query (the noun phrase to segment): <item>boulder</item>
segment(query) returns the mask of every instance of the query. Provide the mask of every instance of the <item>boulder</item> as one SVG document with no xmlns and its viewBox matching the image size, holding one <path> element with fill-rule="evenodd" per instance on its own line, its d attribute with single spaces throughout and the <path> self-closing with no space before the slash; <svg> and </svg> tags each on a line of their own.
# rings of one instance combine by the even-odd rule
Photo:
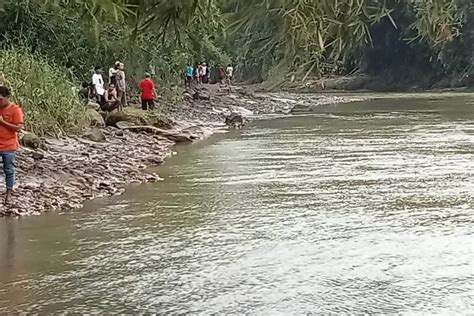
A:
<svg viewBox="0 0 474 316">
<path fill-rule="evenodd" d="M 44 153 L 43 153 L 39 151 L 36 151 L 32 153 L 32 156 L 34 160 L 42 160 L 44 157 Z"/>
<path fill-rule="evenodd" d="M 229 126 L 229 127 L 240 128 L 244 125 L 244 119 L 242 115 L 238 113 L 231 113 L 231 114 L 227 116 L 225 120 L 225 124 Z"/>
<path fill-rule="evenodd" d="M 191 101 L 195 98 L 193 97 L 195 92 L 193 90 L 189 89 L 187 89 L 187 90 L 183 92 L 183 98 L 188 101 Z"/>
<path fill-rule="evenodd" d="M 195 87 L 195 89 L 188 89 L 184 92 L 183 97 L 186 99 L 191 100 L 189 99 L 196 100 L 210 100 L 210 93 L 208 89 L 204 87 Z"/>
<path fill-rule="evenodd" d="M 107 126 L 114 126 L 118 127 L 116 122 L 128 122 L 132 125 L 148 125 L 160 128 L 171 128 L 173 124 L 171 120 L 166 116 L 159 112 L 153 111 L 144 111 L 140 109 L 131 107 L 126 107 L 123 111 L 117 112 L 113 112 L 109 113 L 107 117 L 105 122 Z"/>
<path fill-rule="evenodd" d="M 99 129 L 97 128 L 92 128 L 83 135 L 83 137 L 92 141 L 97 142 L 101 142 L 106 140 L 105 134 Z"/>
<path fill-rule="evenodd" d="M 100 109 L 100 105 L 99 104 L 95 102 L 89 101 L 87 105 L 87 108 L 90 109 L 97 111 Z"/>
<path fill-rule="evenodd" d="M 29 132 L 24 131 L 20 137 L 20 144 L 26 147 L 27 147 L 35 149 L 39 148 L 41 144 L 41 140 L 36 134 Z"/>
<path fill-rule="evenodd" d="M 87 109 L 86 114 L 87 117 L 90 122 L 90 126 L 95 127 L 103 128 L 106 125 L 104 119 L 100 113 L 95 110 L 91 109 Z"/>
<path fill-rule="evenodd" d="M 204 90 L 199 90 L 201 91 L 196 91 L 193 96 L 193 99 L 198 100 L 210 100 L 210 93 L 208 91 Z"/>
<path fill-rule="evenodd" d="M 294 105 L 292 109 L 291 108 L 291 113 L 298 113 L 307 112 L 311 111 L 310 106 L 309 104 L 299 103 L 295 105 Z"/>
</svg>

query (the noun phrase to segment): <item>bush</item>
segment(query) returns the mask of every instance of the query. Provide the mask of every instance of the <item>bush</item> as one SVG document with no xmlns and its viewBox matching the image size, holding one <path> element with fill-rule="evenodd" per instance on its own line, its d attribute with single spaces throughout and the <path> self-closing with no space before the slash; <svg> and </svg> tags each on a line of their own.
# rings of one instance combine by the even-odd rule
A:
<svg viewBox="0 0 474 316">
<path fill-rule="evenodd" d="M 20 49 L 0 50 L 0 84 L 7 86 L 11 89 L 14 102 L 18 103 L 22 107 L 25 117 L 25 129 L 40 136 L 47 135 L 56 136 L 81 131 L 87 124 L 86 109 L 79 99 L 74 85 L 67 77 L 66 73 L 49 61 L 41 57 Z"/>
</svg>

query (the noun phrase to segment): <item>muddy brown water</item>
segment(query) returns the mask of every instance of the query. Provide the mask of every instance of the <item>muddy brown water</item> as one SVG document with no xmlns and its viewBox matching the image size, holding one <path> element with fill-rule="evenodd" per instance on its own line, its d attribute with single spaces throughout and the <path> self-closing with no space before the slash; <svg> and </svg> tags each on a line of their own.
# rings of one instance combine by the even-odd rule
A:
<svg viewBox="0 0 474 316">
<path fill-rule="evenodd" d="M 162 183 L 130 187 L 124 196 L 91 202 L 85 209 L 66 214 L 52 214 L 36 217 L 0 220 L 0 313 L 24 312 L 123 313 L 152 312 L 167 314 L 229 314 L 274 315 L 336 313 L 419 313 L 468 314 L 474 310 L 474 260 L 473 237 L 474 181 L 474 97 L 464 96 L 444 99 L 434 98 L 374 101 L 342 105 L 323 106 L 316 114 L 268 118 L 253 123 L 241 132 L 215 136 L 208 140 L 178 149 L 179 154 L 158 170 L 167 180 Z"/>
</svg>

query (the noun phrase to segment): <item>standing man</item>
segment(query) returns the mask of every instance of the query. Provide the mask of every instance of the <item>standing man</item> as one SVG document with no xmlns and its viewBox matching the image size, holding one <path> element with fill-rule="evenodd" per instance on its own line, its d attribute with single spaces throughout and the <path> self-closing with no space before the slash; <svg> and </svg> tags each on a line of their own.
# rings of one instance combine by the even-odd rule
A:
<svg viewBox="0 0 474 316">
<path fill-rule="evenodd" d="M 127 104 L 126 97 L 127 99 L 126 92 L 126 82 L 124 68 L 124 64 L 119 62 L 118 69 L 116 76 L 117 84 L 116 86 L 118 98 L 120 102 L 119 109 L 119 111 L 122 111 L 124 106 L 128 105 Z"/>
<path fill-rule="evenodd" d="M 202 84 L 206 84 L 208 83 L 207 80 L 207 67 L 206 63 L 202 63 L 201 74 L 201 82 Z"/>
<path fill-rule="evenodd" d="M 194 69 L 190 62 L 186 68 L 185 77 L 186 75 L 185 88 L 191 88 L 191 86 L 193 78 L 193 73 Z"/>
<path fill-rule="evenodd" d="M 221 65 L 219 65 L 218 68 L 218 80 L 221 85 L 225 84 L 224 83 L 225 77 L 225 71 L 223 66 Z"/>
<path fill-rule="evenodd" d="M 234 69 L 231 64 L 229 64 L 226 69 L 226 74 L 227 80 L 229 85 L 231 85 L 233 77 Z"/>
<path fill-rule="evenodd" d="M 141 93 L 140 92 L 140 97 L 142 105 L 142 110 L 154 109 L 154 99 L 157 96 L 154 83 L 149 73 L 145 73 L 145 77 L 144 79 L 140 81 L 139 86 Z"/>
<path fill-rule="evenodd" d="M 97 100 L 98 104 L 104 103 L 103 102 L 105 90 L 104 87 L 104 83 L 102 75 L 102 69 L 100 66 L 96 66 L 94 75 L 92 77 L 92 83 L 94 87 L 94 91 L 97 98 Z"/>
<path fill-rule="evenodd" d="M 10 101 L 10 90 L 4 86 L 0 86 L 0 156 L 2 159 L 6 185 L 6 193 L 4 203 L 7 204 L 11 203 L 13 189 L 15 184 L 15 166 L 16 150 L 18 149 L 17 132 L 21 130 L 23 123 L 23 114 L 20 107 Z"/>
<path fill-rule="evenodd" d="M 116 75 L 118 71 L 119 62 L 115 62 L 114 66 L 110 68 L 109 69 L 109 74 L 108 72 L 109 80 L 108 84 L 112 84 L 116 85 Z"/>
</svg>

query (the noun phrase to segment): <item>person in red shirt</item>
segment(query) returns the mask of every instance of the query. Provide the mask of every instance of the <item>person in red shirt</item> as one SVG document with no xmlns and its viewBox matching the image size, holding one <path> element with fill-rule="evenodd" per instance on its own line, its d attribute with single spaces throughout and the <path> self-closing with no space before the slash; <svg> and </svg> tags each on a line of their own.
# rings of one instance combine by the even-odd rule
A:
<svg viewBox="0 0 474 316">
<path fill-rule="evenodd" d="M 141 93 L 140 92 L 140 97 L 142 105 L 142 110 L 154 109 L 154 100 L 157 96 L 155 89 L 155 86 L 150 74 L 149 73 L 145 73 L 145 77 L 144 79 L 140 81 L 139 86 Z"/>
<path fill-rule="evenodd" d="M 21 130 L 23 123 L 23 114 L 20 107 L 10 101 L 10 90 L 4 86 L 0 86 L 0 156 L 2 159 L 3 165 L 3 169 L 5 176 L 6 187 L 5 204 L 10 204 L 12 193 L 15 182 L 15 164 L 16 152 L 18 148 L 17 133 Z"/>
</svg>

